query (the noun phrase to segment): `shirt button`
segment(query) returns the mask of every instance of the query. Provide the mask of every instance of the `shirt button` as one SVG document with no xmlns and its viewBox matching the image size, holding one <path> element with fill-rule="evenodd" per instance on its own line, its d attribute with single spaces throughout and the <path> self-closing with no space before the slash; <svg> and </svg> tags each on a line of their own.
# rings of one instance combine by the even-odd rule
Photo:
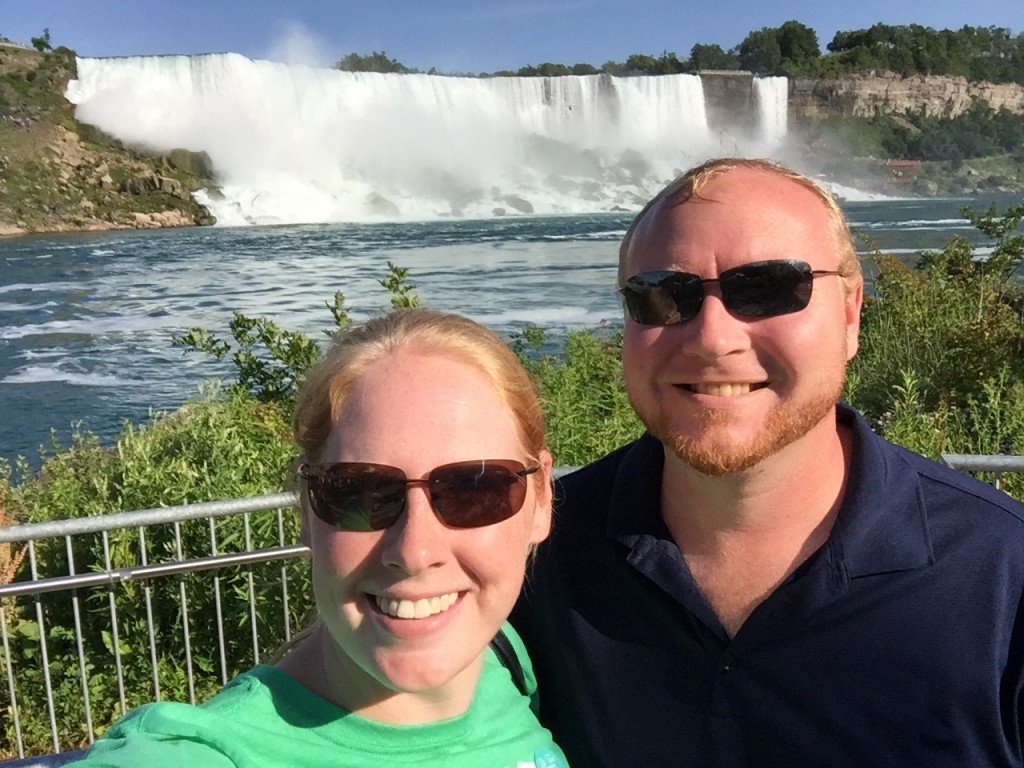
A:
<svg viewBox="0 0 1024 768">
<path fill-rule="evenodd" d="M 726 673 L 730 672 L 732 668 L 731 664 L 727 663 L 722 665 L 721 670 L 722 673 Z"/>
</svg>

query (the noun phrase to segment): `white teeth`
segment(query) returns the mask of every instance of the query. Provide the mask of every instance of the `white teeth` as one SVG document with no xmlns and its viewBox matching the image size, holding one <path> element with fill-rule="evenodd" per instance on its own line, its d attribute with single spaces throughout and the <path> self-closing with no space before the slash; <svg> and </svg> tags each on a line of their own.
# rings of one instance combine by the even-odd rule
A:
<svg viewBox="0 0 1024 768">
<path fill-rule="evenodd" d="M 726 397 L 746 394 L 751 391 L 751 385 L 748 383 L 722 383 L 710 384 L 696 383 L 689 386 L 694 392 L 713 396 L 722 396 Z"/>
<path fill-rule="evenodd" d="M 384 614 L 403 619 L 422 619 L 445 611 L 453 605 L 459 597 L 457 591 L 430 598 L 423 598 L 415 601 L 385 597 L 377 594 L 375 598 L 378 607 Z"/>
</svg>

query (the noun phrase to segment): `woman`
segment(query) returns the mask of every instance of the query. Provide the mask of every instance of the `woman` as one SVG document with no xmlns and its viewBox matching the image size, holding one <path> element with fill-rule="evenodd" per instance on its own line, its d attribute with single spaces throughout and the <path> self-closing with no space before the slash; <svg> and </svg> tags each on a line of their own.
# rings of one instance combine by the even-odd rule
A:
<svg viewBox="0 0 1024 768">
<path fill-rule="evenodd" d="M 565 766 L 564 757 L 534 717 L 529 702 L 487 645 L 504 628 L 533 682 L 521 643 L 504 622 L 520 591 L 530 551 L 548 535 L 551 521 L 551 457 L 545 445 L 542 416 L 529 378 L 505 343 L 472 321 L 423 309 L 399 310 L 338 338 L 299 393 L 293 430 L 302 453 L 299 474 L 303 541 L 311 548 L 314 595 L 320 620 L 277 666 L 261 665 L 242 675 L 200 708 L 176 703 L 150 704 L 128 715 L 91 748 L 84 765 L 151 766 L 447 766 L 488 767 Z"/>
</svg>

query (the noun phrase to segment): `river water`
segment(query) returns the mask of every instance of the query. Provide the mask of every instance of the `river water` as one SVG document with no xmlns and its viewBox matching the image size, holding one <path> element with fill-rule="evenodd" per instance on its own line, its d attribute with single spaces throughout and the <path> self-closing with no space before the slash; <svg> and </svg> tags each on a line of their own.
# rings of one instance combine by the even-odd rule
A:
<svg viewBox="0 0 1024 768">
<path fill-rule="evenodd" d="M 225 334 L 233 311 L 268 316 L 287 328 L 314 334 L 331 324 L 325 303 L 340 289 L 355 320 L 365 319 L 389 304 L 388 293 L 376 282 L 386 274 L 388 261 L 410 270 L 410 278 L 425 305 L 466 314 L 506 334 L 532 322 L 548 331 L 556 342 L 571 328 L 621 325 L 621 311 L 614 288 L 617 248 L 632 213 L 398 223 L 216 228 L 76 234 L 0 240 L 0 458 L 28 457 L 33 465 L 52 428 L 65 443 L 75 422 L 110 442 L 125 421 L 141 421 L 151 410 L 170 411 L 197 394 L 203 382 L 232 374 L 228 366 L 170 345 L 170 336 L 195 325 Z M 844 205 L 865 256 L 873 246 L 911 258 L 918 249 L 941 247 L 955 233 L 976 239 L 959 206 L 985 207 L 989 200 L 914 200 L 861 201 Z"/>
</svg>

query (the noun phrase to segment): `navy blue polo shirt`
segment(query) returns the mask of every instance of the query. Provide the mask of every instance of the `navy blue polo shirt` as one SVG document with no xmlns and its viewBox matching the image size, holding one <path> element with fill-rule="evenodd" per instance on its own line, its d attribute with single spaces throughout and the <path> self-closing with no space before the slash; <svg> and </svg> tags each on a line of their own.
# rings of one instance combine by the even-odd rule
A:
<svg viewBox="0 0 1024 768">
<path fill-rule="evenodd" d="M 1024 765 L 1024 508 L 995 489 L 880 439 L 853 410 L 841 405 L 838 419 L 854 431 L 856 450 L 847 492 L 829 540 L 751 614 L 731 641 L 693 579 L 660 514 L 661 443 L 648 435 L 562 480 L 557 488 L 554 534 L 542 548 L 512 619 L 531 652 L 540 687 L 541 717 L 576 768 L 767 766 L 956 768 Z"/>
</svg>

